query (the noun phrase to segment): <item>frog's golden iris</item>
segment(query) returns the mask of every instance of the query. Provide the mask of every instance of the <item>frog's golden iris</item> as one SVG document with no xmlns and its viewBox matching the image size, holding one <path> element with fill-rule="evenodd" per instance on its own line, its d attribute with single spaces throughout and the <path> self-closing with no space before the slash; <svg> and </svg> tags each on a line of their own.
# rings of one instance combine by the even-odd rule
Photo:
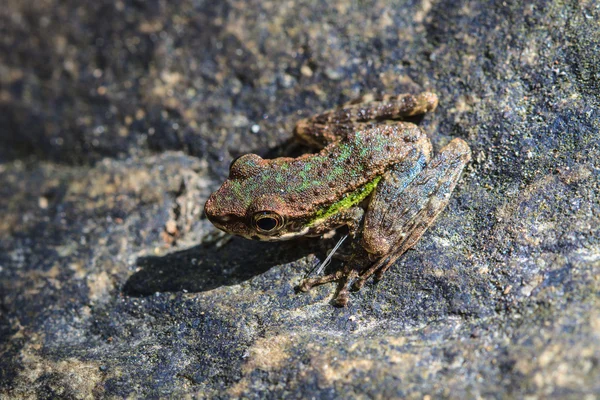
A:
<svg viewBox="0 0 600 400">
<path fill-rule="evenodd" d="M 283 227 L 284 224 L 283 219 L 279 214 L 272 212 L 265 211 L 267 212 L 258 212 L 253 215 L 253 222 L 256 230 L 262 233 L 266 233 L 267 234 L 275 232 Z"/>
</svg>

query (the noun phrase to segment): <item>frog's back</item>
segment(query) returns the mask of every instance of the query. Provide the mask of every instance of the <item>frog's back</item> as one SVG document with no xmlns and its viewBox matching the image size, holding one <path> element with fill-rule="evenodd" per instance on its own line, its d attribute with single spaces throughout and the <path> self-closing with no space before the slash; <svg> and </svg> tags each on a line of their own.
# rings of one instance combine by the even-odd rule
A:
<svg viewBox="0 0 600 400">
<path fill-rule="evenodd" d="M 329 145 L 316 154 L 308 154 L 295 159 L 285 158 L 266 160 L 270 165 L 269 171 L 265 170 L 259 178 L 265 182 L 265 192 L 277 193 L 288 204 L 294 204 L 298 215 L 304 214 L 312 208 L 320 208 L 338 201 L 347 193 L 351 193 L 380 176 L 393 165 L 407 157 L 411 151 L 421 151 L 429 157 L 431 150 L 431 145 L 424 132 L 416 125 L 404 122 L 391 125 L 375 125 L 347 135 L 340 141 Z"/>
</svg>

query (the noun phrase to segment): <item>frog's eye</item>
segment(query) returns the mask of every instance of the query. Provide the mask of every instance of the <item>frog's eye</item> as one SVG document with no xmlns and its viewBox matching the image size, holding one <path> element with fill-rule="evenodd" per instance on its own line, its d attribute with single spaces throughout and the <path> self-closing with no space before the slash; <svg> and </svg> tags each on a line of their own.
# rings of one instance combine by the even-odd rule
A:
<svg viewBox="0 0 600 400">
<path fill-rule="evenodd" d="M 253 219 L 254 226 L 256 230 L 262 233 L 273 233 L 277 231 L 283 227 L 283 218 L 278 214 L 274 212 L 261 212 L 254 214 Z"/>
</svg>

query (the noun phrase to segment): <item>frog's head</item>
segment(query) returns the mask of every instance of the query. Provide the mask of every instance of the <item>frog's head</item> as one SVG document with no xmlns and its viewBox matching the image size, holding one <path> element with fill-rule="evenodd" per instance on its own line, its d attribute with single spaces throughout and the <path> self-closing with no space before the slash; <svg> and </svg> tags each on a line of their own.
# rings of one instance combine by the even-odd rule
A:
<svg viewBox="0 0 600 400">
<path fill-rule="evenodd" d="M 210 221 L 218 228 L 228 233 L 255 240 L 270 241 L 276 241 L 289 239 L 306 234 L 308 230 L 291 208 L 281 194 L 285 191 L 276 184 L 272 178 L 272 160 L 264 160 L 259 155 L 249 154 L 238 158 L 231 164 L 229 177 L 218 190 L 211 194 L 205 205 L 205 213 Z"/>
</svg>

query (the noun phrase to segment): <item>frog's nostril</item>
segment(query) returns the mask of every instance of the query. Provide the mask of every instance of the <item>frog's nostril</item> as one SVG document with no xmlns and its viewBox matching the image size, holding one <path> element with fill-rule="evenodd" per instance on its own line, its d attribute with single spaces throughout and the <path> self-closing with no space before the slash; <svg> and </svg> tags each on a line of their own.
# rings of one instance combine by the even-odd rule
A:
<svg viewBox="0 0 600 400">
<path fill-rule="evenodd" d="M 214 224 L 223 225 L 225 225 L 232 221 L 232 219 L 233 219 L 231 215 L 224 215 L 222 216 L 212 215 L 209 213 L 207 213 L 207 216 L 210 221 Z"/>
</svg>

